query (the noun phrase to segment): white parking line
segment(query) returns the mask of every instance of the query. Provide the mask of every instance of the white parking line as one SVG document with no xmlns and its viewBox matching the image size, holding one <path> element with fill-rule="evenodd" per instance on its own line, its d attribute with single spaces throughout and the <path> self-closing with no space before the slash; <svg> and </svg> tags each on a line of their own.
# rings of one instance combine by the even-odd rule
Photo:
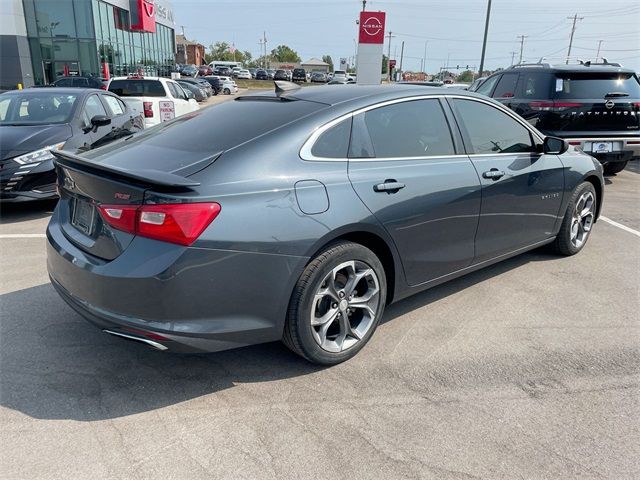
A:
<svg viewBox="0 0 640 480">
<path fill-rule="evenodd" d="M 10 238 L 14 239 L 27 238 L 46 238 L 46 234 L 0 234 L 0 239 L 6 239 Z"/>
<path fill-rule="evenodd" d="M 635 230 L 624 225 L 614 221 L 604 216 L 600 216 L 600 219 L 614 226 L 630 233 L 639 237 L 640 237 L 640 231 Z"/>
</svg>

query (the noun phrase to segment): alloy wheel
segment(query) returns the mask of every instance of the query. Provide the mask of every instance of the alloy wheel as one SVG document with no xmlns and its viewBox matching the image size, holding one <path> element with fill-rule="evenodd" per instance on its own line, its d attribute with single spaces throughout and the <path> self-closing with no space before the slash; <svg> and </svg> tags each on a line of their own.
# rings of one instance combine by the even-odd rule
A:
<svg viewBox="0 0 640 480">
<path fill-rule="evenodd" d="M 379 309 L 380 291 L 379 280 L 373 268 L 361 261 L 348 261 L 340 264 L 331 270 L 322 281 L 314 296 L 310 319 L 313 337 L 319 346 L 324 350 L 335 353 L 349 349 L 358 343 L 367 333 L 375 323 L 377 313 Z"/>
<path fill-rule="evenodd" d="M 595 198 L 592 192 L 588 191 L 582 194 L 576 203 L 572 218 L 570 234 L 571 243 L 572 243 L 574 247 L 579 248 L 584 244 L 592 228 L 595 216 Z"/>
</svg>

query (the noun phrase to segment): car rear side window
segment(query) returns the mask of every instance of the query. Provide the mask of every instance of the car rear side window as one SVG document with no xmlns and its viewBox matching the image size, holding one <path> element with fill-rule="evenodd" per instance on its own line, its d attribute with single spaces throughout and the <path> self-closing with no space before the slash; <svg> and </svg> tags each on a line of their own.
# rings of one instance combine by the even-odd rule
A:
<svg viewBox="0 0 640 480">
<path fill-rule="evenodd" d="M 315 157 L 328 158 L 346 158 L 348 153 L 351 128 L 351 118 L 348 118 L 328 129 L 319 136 L 312 148 L 311 152 Z"/>
<path fill-rule="evenodd" d="M 132 79 L 124 79 L 120 80 L 112 80 L 108 90 L 122 97 L 162 97 L 166 96 L 165 90 L 160 81 L 156 80 Z"/>
<path fill-rule="evenodd" d="M 438 156 L 455 154 L 453 142 L 447 121 L 439 101 L 434 99 L 401 102 L 367 111 L 364 115 L 364 120 L 372 142 L 376 158 L 415 157 Z"/>
<path fill-rule="evenodd" d="M 490 96 L 491 92 L 501 76 L 497 74 L 496 76 L 490 77 L 481 85 L 477 88 L 476 92 L 483 95 Z"/>
<path fill-rule="evenodd" d="M 577 72 L 557 74 L 555 89 L 555 97 L 565 99 L 602 99 L 607 96 L 614 97 L 625 97 L 635 99 L 640 99 L 640 85 L 636 76 L 630 73 L 604 72 L 587 73 Z"/>
<path fill-rule="evenodd" d="M 503 74 L 492 96 L 495 98 L 510 98 L 515 96 L 516 88 L 518 81 L 518 74 Z"/>
<path fill-rule="evenodd" d="M 469 153 L 479 154 L 519 153 L 535 151 L 530 131 L 513 118 L 497 108 L 478 101 L 456 99 L 453 101 L 457 117 L 462 128 L 466 132 L 465 139 Z"/>
<path fill-rule="evenodd" d="M 528 72 L 524 71 L 520 73 L 520 78 L 518 84 L 516 96 L 519 98 L 533 98 L 548 99 L 551 92 L 550 86 L 552 75 L 548 73 L 534 72 Z"/>
</svg>

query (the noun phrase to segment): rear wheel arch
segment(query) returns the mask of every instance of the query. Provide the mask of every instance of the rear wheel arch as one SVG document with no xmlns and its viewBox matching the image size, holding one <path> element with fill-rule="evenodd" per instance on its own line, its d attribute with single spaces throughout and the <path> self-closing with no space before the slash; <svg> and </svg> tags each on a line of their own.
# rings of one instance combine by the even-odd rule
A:
<svg viewBox="0 0 640 480">
<path fill-rule="evenodd" d="M 386 304 L 392 303 L 397 282 L 397 276 L 402 270 L 398 263 L 399 259 L 392 249 L 393 248 L 389 242 L 379 234 L 368 230 L 354 230 L 341 232 L 336 235 L 329 238 L 325 238 L 313 249 L 313 253 L 308 258 L 310 263 L 318 254 L 326 249 L 328 245 L 341 241 L 347 241 L 359 244 L 371 250 L 380 260 L 384 268 L 387 285 L 387 295 Z"/>
</svg>

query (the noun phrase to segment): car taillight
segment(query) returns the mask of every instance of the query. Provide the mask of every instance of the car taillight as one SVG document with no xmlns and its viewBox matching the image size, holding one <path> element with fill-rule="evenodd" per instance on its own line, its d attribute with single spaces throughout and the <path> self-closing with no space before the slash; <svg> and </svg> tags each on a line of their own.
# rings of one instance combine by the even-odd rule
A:
<svg viewBox="0 0 640 480">
<path fill-rule="evenodd" d="M 640 102 L 635 102 L 634 101 L 633 106 L 638 107 L 640 107 Z"/>
<path fill-rule="evenodd" d="M 114 228 L 133 234 L 162 241 L 188 246 L 192 244 L 217 216 L 221 212 L 221 207 L 218 203 L 213 202 L 209 203 L 188 203 L 133 206 L 113 205 L 100 205 L 99 209 L 105 221 Z"/>
<path fill-rule="evenodd" d="M 538 101 L 530 102 L 529 105 L 533 110 L 544 111 L 563 111 L 569 108 L 576 108 L 584 106 L 582 103 L 572 102 L 560 102 Z"/>
<path fill-rule="evenodd" d="M 145 118 L 151 118 L 154 116 L 152 106 L 152 102 L 143 102 L 143 104 L 144 114 Z"/>
<path fill-rule="evenodd" d="M 99 87 L 99 88 L 103 90 L 107 90 L 107 86 L 103 85 Z"/>
</svg>

